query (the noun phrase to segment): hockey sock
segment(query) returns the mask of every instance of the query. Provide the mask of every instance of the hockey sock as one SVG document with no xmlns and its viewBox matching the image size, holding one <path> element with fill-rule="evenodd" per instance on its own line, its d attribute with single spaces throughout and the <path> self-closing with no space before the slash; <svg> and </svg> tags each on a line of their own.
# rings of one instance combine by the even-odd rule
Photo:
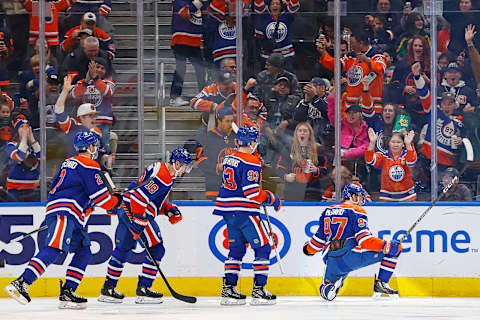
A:
<svg viewBox="0 0 480 320">
<path fill-rule="evenodd" d="M 66 273 L 66 280 L 65 287 L 72 288 L 74 292 L 82 280 L 84 275 L 85 270 L 90 260 L 92 255 L 89 247 L 83 247 L 74 251 L 74 255 L 71 262 L 68 267 Z"/>
<path fill-rule="evenodd" d="M 225 271 L 225 275 L 226 283 L 232 285 L 236 286 L 238 281 L 239 273 L 241 269 L 242 259 L 246 252 L 246 245 L 240 246 L 231 246 L 228 257 L 224 264 Z"/>
<path fill-rule="evenodd" d="M 271 250 L 270 244 L 267 243 L 263 246 L 258 248 L 254 248 L 255 254 L 255 258 L 253 264 L 254 278 L 254 282 L 256 285 L 265 286 L 267 282 L 269 267 L 270 262 L 269 257 Z"/>
<path fill-rule="evenodd" d="M 45 271 L 48 266 L 55 261 L 60 254 L 61 250 L 47 246 L 42 248 L 36 256 L 31 259 L 24 272 L 22 275 L 26 282 L 26 283 L 30 285 L 38 279 Z"/>
<path fill-rule="evenodd" d="M 397 260 L 396 258 L 385 257 L 381 260 L 379 273 L 378 275 L 378 279 L 384 282 L 388 283 L 393 273 L 396 266 Z"/>
<path fill-rule="evenodd" d="M 109 280 L 110 285 L 115 288 L 117 284 L 123 270 L 124 265 L 128 258 L 130 254 L 131 250 L 126 250 L 115 248 L 109 261 L 107 271 L 107 276 Z"/>
<path fill-rule="evenodd" d="M 150 258 L 148 254 L 145 251 L 145 259 L 142 266 L 142 273 L 139 282 L 139 286 L 144 286 L 148 288 L 152 286 L 154 280 L 156 279 L 157 269 L 154 263 Z M 159 264 L 165 253 L 165 249 L 162 242 L 150 248 L 152 255 Z"/>
</svg>

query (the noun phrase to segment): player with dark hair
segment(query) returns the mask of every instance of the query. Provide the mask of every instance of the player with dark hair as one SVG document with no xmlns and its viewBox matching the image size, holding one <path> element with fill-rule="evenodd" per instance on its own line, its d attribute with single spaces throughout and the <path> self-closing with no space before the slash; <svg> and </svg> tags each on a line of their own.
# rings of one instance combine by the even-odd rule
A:
<svg viewBox="0 0 480 320">
<path fill-rule="evenodd" d="M 136 182 L 132 182 L 129 188 L 144 184 L 144 185 L 124 194 L 122 207 L 115 211 L 119 220 L 115 235 L 115 247 L 108 265 L 106 280 L 97 301 L 109 303 L 119 303 L 123 301 L 124 295 L 115 289 L 124 267 L 130 255 L 137 245 L 137 239 L 141 236 L 143 241 L 148 247 L 159 264 L 165 253 L 165 249 L 159 227 L 155 219 L 159 215 L 166 215 L 172 225 L 182 221 L 182 215 L 177 206 L 167 201 L 168 195 L 177 177 L 191 170 L 192 159 L 188 151 L 182 148 L 177 148 L 171 153 L 168 163 L 156 162 L 150 165 Z M 157 272 L 155 264 L 146 253 L 142 268 L 142 272 L 139 277 L 136 292 L 137 297 L 135 302 L 139 304 L 155 304 L 163 302 L 163 294 L 153 291 L 151 287 L 156 276 Z"/>
<path fill-rule="evenodd" d="M 238 150 L 225 157 L 223 164 L 223 184 L 219 192 L 213 214 L 223 216 L 227 226 L 229 245 L 229 253 L 225 265 L 225 275 L 223 279 L 223 284 L 221 305 L 238 305 L 246 303 L 246 296 L 238 292 L 236 288 L 243 258 L 246 253 L 246 244 L 249 243 L 254 252 L 255 259 L 253 263 L 254 281 L 251 304 L 276 304 L 276 296 L 267 291 L 265 287 L 267 282 L 271 248 L 267 237 L 267 233 L 260 217 L 260 204 L 272 205 L 277 212 L 281 209 L 281 202 L 279 197 L 269 191 L 265 191 L 260 187 L 261 173 L 261 167 L 260 160 L 253 154 L 258 146 L 258 130 L 254 127 L 244 126 L 238 130 L 236 138 Z"/>
<path fill-rule="evenodd" d="M 59 308 L 78 309 L 86 308 L 87 299 L 77 295 L 75 291 L 82 280 L 86 268 L 92 255 L 90 248 L 90 241 L 86 226 L 93 207 L 99 206 L 106 210 L 110 210 L 123 202 L 120 194 L 110 194 L 102 179 L 100 167 L 96 161 L 97 147 L 98 140 L 95 134 L 88 132 L 80 132 L 75 135 L 74 146 L 79 155 L 65 159 L 52 183 L 47 202 L 45 222 L 48 227 L 48 232 L 45 241 L 45 247 L 40 249 L 39 253 L 31 259 L 22 275 L 5 288 L 6 292 L 21 304 L 26 304 L 31 301 L 27 288 L 43 274 L 48 266 L 54 262 L 62 252 L 74 254 L 66 273 L 66 280 L 65 285 L 60 280 L 60 301 Z"/>
<path fill-rule="evenodd" d="M 365 201 L 365 192 L 362 187 L 355 184 L 347 184 L 343 190 L 343 204 L 332 205 L 325 209 L 320 217 L 318 230 L 308 243 L 304 244 L 303 251 L 305 255 L 311 256 L 321 251 L 326 267 L 322 285 L 320 287 L 320 293 L 323 298 L 330 301 L 335 298 L 349 273 L 360 268 L 380 262 L 380 270 L 374 284 L 374 296 L 378 298 L 381 294 L 392 295 L 398 295 L 398 291 L 391 288 L 388 283 L 396 266 L 397 260 L 402 250 L 400 242 L 395 240 L 387 241 L 374 237 L 369 230 L 366 211 L 361 207 Z"/>
</svg>

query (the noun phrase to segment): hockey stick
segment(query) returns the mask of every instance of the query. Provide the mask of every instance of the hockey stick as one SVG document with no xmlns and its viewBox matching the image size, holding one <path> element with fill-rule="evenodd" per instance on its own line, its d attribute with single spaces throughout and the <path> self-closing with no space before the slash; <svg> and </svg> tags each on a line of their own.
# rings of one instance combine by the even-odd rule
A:
<svg viewBox="0 0 480 320">
<path fill-rule="evenodd" d="M 46 225 L 44 225 L 30 232 L 19 236 L 6 242 L 5 245 L 9 245 L 8 244 L 21 241 L 26 238 L 29 237 L 34 234 L 47 229 L 49 227 Z M 5 259 L 0 259 L 0 268 L 6 267 L 5 266 L 6 262 Z M 4 249 L 5 248 L 0 248 L 1 249 L 0 251 Z"/>
<path fill-rule="evenodd" d="M 281 274 L 282 274 L 286 273 L 284 272 L 279 253 L 278 252 L 277 246 L 273 235 L 273 230 L 271 225 L 270 220 L 267 209 L 265 204 L 263 204 L 263 208 L 268 226 L 268 231 L 269 237 L 273 244 L 275 253 L 277 259 Z M 263 226 L 263 221 L 260 216 L 260 220 Z M 264 227 L 266 230 L 265 226 Z"/>
<path fill-rule="evenodd" d="M 473 148 L 469 139 L 463 137 L 462 141 L 466 149 L 467 161 L 466 161 L 458 175 L 453 178 L 448 185 L 444 187 L 441 195 L 434 200 L 431 204 L 419 217 L 407 231 L 399 240 L 401 244 L 410 234 L 413 230 L 420 222 L 430 211 L 435 205 L 439 201 L 444 198 L 446 194 L 460 179 L 460 177 L 464 172 L 468 166 L 469 162 L 474 161 L 474 155 Z"/>
<path fill-rule="evenodd" d="M 145 241 L 143 240 L 141 236 L 139 238 L 145 249 L 148 255 L 155 265 L 165 284 L 174 298 L 189 303 L 196 303 L 197 299 L 196 297 L 188 296 L 177 293 L 171 286 L 168 281 L 166 277 L 160 268 L 159 264 L 153 256 Z"/>
<path fill-rule="evenodd" d="M 198 298 L 194 297 L 183 295 L 178 293 L 172 288 L 167 279 L 161 270 L 159 265 L 158 262 L 154 258 L 151 252 L 146 243 L 141 236 L 139 238 L 145 249 L 148 255 L 155 265 L 164 282 L 169 290 L 173 297 L 179 300 L 189 303 L 196 303 L 197 299 Z M 105 175 L 105 180 L 108 185 L 110 185 L 106 187 L 110 190 L 116 190 L 116 188 L 112 180 L 109 176 Z M 143 185 L 144 184 L 148 183 L 148 179 L 141 185 L 137 186 L 137 188 Z"/>
</svg>

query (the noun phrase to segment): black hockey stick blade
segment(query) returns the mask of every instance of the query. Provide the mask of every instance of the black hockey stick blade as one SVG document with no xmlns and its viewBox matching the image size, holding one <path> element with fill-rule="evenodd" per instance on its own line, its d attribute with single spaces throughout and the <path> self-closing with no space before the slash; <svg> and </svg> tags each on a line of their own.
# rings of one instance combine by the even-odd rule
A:
<svg viewBox="0 0 480 320">
<path fill-rule="evenodd" d="M 197 298 L 195 297 L 183 295 L 177 292 L 172 288 L 167 279 L 160 268 L 160 267 L 157 261 L 153 256 L 150 250 L 145 242 L 142 238 L 143 237 L 139 237 L 139 238 L 145 249 L 148 255 L 155 265 L 164 282 L 169 290 L 173 297 L 181 301 L 189 303 L 193 303 L 192 304 L 197 302 Z"/>
<path fill-rule="evenodd" d="M 5 259 L 0 259 L 0 268 L 4 268 L 6 263 Z"/>
</svg>

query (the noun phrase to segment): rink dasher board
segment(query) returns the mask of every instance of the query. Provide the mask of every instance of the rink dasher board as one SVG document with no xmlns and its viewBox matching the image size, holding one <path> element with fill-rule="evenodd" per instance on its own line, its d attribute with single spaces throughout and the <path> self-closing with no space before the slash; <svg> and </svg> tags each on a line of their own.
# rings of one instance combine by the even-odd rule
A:
<svg viewBox="0 0 480 320">
<path fill-rule="evenodd" d="M 442 205 L 434 207 L 404 244 L 405 251 L 400 257 L 392 284 L 400 290 L 401 294 L 419 296 L 429 295 L 440 296 L 480 296 L 480 283 L 478 279 L 480 271 L 480 214 L 477 206 Z M 167 252 L 161 264 L 162 269 L 172 280 L 172 284 L 190 294 L 209 296 L 219 294 L 219 279 L 223 273 L 223 261 L 228 253 L 225 226 L 221 217 L 212 215 L 213 205 L 202 203 L 178 203 L 184 218 L 180 223 L 172 226 L 164 216 L 157 217 Z M 303 245 L 317 229 L 319 216 L 326 205 L 303 205 L 284 205 L 279 213 L 270 212 L 285 274 L 281 275 L 273 251 L 271 259 L 269 287 L 279 294 L 302 295 L 317 295 L 324 267 L 319 255 L 312 257 L 304 256 L 301 249 Z M 4 242 L 19 234 L 11 235 L 16 232 L 27 232 L 39 227 L 44 217 L 44 206 L 0 206 L 0 259 L 7 259 L 7 267 L 0 270 L 0 286 L 21 274 L 29 260 L 37 251 L 36 242 L 44 240 L 44 232 L 22 242 L 5 246 Z M 107 216 L 102 209 L 97 209 L 91 216 L 88 230 L 91 236 L 93 258 L 87 269 L 81 290 L 93 294 L 101 287 L 113 245 L 113 238 L 118 217 Z M 384 239 L 399 238 L 428 206 L 418 204 L 407 206 L 403 204 L 399 206 L 367 206 L 370 230 L 374 235 Z M 378 264 L 352 273 L 342 293 L 348 295 L 369 295 L 373 275 L 378 271 Z M 65 275 L 65 265 L 52 265 L 37 284 L 34 295 L 47 296 L 58 290 L 58 279 Z M 143 256 L 142 249 L 138 246 L 130 264 L 126 264 L 120 286 L 124 286 L 127 294 L 134 291 Z M 239 286 L 251 287 L 253 251 L 248 249 L 241 274 L 243 278 Z M 68 263 L 71 256 L 67 256 L 64 261 Z"/>
</svg>

